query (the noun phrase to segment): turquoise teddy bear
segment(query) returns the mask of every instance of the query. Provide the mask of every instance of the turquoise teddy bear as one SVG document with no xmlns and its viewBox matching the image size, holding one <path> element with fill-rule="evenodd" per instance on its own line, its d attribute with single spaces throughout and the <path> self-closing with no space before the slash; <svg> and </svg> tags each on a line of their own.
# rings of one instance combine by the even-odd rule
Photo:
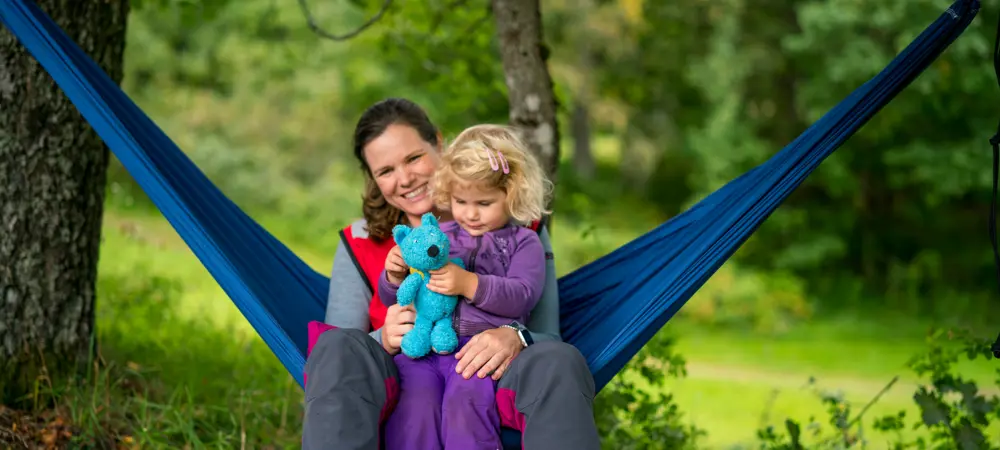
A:
<svg viewBox="0 0 1000 450">
<path fill-rule="evenodd" d="M 397 291 L 397 303 L 401 306 L 414 305 L 416 316 L 413 329 L 404 335 L 401 344 L 401 351 L 409 357 L 416 359 L 426 355 L 433 350 L 440 353 L 450 353 L 458 346 L 458 338 L 452 324 L 452 315 L 458 300 L 457 296 L 440 294 L 429 290 L 426 285 L 430 277 L 429 272 L 444 267 L 449 261 L 450 243 L 447 236 L 441 230 L 437 219 L 429 212 L 421 217 L 421 226 L 414 228 L 404 225 L 396 225 L 393 229 L 394 239 L 401 250 L 403 260 L 410 268 L 410 273 L 402 282 Z M 464 269 L 464 264 L 461 259 L 455 258 L 450 260 Z"/>
</svg>

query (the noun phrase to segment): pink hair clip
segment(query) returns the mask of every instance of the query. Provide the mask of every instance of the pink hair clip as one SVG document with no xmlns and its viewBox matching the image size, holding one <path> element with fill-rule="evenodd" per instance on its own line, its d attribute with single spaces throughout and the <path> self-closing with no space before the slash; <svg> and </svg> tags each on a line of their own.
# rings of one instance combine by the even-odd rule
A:
<svg viewBox="0 0 1000 450">
<path fill-rule="evenodd" d="M 509 174 L 509 167 L 507 161 L 499 151 L 496 151 L 497 155 L 495 159 L 489 149 L 484 149 L 489 159 L 491 168 L 494 171 L 498 171 L 502 165 L 504 175 L 505 174 Z"/>
</svg>

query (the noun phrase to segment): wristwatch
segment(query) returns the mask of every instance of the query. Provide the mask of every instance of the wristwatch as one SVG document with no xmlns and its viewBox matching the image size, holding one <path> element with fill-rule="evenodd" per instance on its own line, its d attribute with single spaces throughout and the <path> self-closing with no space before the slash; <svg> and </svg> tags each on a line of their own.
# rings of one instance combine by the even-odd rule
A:
<svg viewBox="0 0 1000 450">
<path fill-rule="evenodd" d="M 515 321 L 501 327 L 513 329 L 517 334 L 520 339 L 523 346 L 527 347 L 533 344 L 533 340 L 532 339 L 530 333 L 526 327 Z"/>
</svg>

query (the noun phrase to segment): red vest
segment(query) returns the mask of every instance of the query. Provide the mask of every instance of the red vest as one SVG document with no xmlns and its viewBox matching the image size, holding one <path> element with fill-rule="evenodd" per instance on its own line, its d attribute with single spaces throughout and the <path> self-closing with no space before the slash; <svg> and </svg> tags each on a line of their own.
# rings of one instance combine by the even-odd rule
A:
<svg viewBox="0 0 1000 450">
<path fill-rule="evenodd" d="M 348 252 L 360 274 L 365 281 L 373 295 L 369 305 L 369 314 L 372 331 L 381 328 L 384 323 L 387 309 L 379 298 L 378 285 L 379 277 L 385 266 L 385 261 L 389 252 L 396 244 L 393 238 L 378 241 L 365 237 L 354 237 L 352 230 L 352 226 L 348 226 L 340 231 L 341 237 L 348 246 Z M 536 231 L 540 230 L 542 222 L 536 221 L 530 224 L 529 228 Z"/>
</svg>

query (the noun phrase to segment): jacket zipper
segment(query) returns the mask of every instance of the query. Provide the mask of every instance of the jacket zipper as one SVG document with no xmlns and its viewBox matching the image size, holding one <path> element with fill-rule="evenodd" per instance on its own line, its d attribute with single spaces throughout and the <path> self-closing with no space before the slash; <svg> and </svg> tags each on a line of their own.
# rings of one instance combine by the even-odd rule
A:
<svg viewBox="0 0 1000 450">
<path fill-rule="evenodd" d="M 482 236 L 476 236 L 476 245 L 471 254 L 470 255 L 468 267 L 465 269 L 469 272 L 474 272 L 476 265 L 476 258 L 481 246 L 482 240 Z M 459 331 L 459 324 L 461 316 L 460 311 L 460 305 L 456 305 L 455 311 L 453 317 L 453 327 L 457 334 Z"/>
</svg>

